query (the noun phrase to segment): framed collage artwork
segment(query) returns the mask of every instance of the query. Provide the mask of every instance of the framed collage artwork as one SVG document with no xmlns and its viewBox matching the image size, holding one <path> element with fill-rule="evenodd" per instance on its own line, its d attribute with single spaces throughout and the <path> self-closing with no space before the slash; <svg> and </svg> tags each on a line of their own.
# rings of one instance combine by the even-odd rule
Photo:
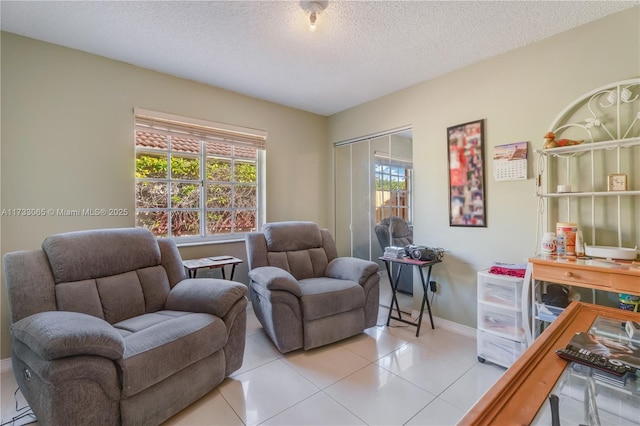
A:
<svg viewBox="0 0 640 426">
<path fill-rule="evenodd" d="M 485 201 L 486 197 L 484 165 L 484 120 L 478 120 L 447 128 L 449 191 L 450 226 L 477 227 L 487 227 L 486 220 Z"/>
</svg>

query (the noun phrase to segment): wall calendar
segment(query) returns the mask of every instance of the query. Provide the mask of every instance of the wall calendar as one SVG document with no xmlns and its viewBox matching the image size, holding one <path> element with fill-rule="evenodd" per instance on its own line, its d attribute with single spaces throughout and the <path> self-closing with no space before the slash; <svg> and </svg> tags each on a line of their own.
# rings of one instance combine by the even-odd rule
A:
<svg viewBox="0 0 640 426">
<path fill-rule="evenodd" d="M 523 180 L 527 179 L 528 141 L 515 143 L 500 145 L 494 147 L 493 164 L 494 181 Z"/>
</svg>

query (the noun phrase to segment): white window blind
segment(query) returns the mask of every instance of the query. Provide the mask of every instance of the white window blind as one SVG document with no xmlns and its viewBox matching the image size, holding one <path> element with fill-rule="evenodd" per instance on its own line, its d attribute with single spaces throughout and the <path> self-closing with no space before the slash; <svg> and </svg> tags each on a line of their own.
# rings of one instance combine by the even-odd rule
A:
<svg viewBox="0 0 640 426">
<path fill-rule="evenodd" d="M 136 130 L 151 130 L 156 133 L 161 133 L 184 137 L 190 136 L 207 141 L 224 142 L 229 144 L 250 146 L 257 149 L 266 149 L 266 143 L 267 133 L 261 130 L 246 128 L 176 115 L 135 108 L 135 120 Z"/>
</svg>

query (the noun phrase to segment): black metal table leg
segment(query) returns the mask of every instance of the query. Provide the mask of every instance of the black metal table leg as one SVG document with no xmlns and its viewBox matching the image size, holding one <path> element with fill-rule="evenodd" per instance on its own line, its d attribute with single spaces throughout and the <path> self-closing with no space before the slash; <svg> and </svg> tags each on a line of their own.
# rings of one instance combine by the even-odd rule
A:
<svg viewBox="0 0 640 426">
<path fill-rule="evenodd" d="M 397 300 L 397 288 L 399 281 L 399 274 L 398 272 L 397 277 L 394 281 L 391 270 L 390 263 L 387 261 L 385 261 L 385 264 L 392 292 L 392 299 L 390 304 L 388 317 L 386 325 L 388 326 L 392 317 L 392 313 L 394 305 L 395 304 L 399 316 L 401 319 L 401 312 L 400 314 L 399 304 Z"/>
<path fill-rule="evenodd" d="M 397 295 L 399 284 L 401 273 L 402 265 L 399 265 L 399 267 L 396 274 L 393 287 L 393 300 L 395 300 L 395 304 L 398 315 L 401 319 L 401 312 Z M 390 268 L 393 269 L 393 263 Z"/>
<path fill-rule="evenodd" d="M 398 263 L 396 263 L 398 267 L 397 272 L 394 279 L 390 266 L 390 262 L 385 261 L 385 263 L 390 281 L 392 292 L 392 298 L 390 306 L 389 311 L 387 322 L 387 327 L 390 323 L 391 318 L 392 319 L 411 325 L 415 325 L 416 324 L 403 318 L 402 317 L 402 313 L 398 301 L 397 294 L 401 273 L 402 267 L 405 265 Z M 392 314 L 394 307 L 398 314 L 395 318 Z"/>
<path fill-rule="evenodd" d="M 432 328 L 435 329 L 430 304 L 428 298 L 428 284 L 430 280 L 431 271 L 432 265 L 428 266 L 427 277 L 426 282 L 424 277 L 423 268 L 419 268 L 422 285 L 423 289 L 423 298 L 420 311 L 416 333 L 416 337 L 420 336 L 419 335 L 425 304 L 426 303 L 429 315 Z"/>
</svg>

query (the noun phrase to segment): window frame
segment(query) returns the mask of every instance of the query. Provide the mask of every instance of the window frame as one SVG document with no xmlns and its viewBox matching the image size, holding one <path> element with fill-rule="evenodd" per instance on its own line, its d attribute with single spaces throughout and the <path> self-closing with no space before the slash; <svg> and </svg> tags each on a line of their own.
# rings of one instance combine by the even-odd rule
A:
<svg viewBox="0 0 640 426">
<path fill-rule="evenodd" d="M 136 108 L 134 112 L 134 169 L 137 173 L 136 159 L 142 154 L 166 156 L 167 166 L 167 173 L 165 177 L 142 178 L 135 176 L 134 191 L 135 227 L 145 227 L 138 223 L 138 214 L 142 212 L 168 212 L 167 234 L 158 237 L 172 238 L 178 245 L 195 245 L 220 242 L 243 241 L 248 231 L 234 232 L 235 222 L 235 212 L 255 209 L 237 208 L 233 205 L 235 199 L 230 200 L 232 206 L 225 208 L 207 208 L 207 188 L 216 181 L 208 181 L 207 170 L 208 159 L 215 158 L 229 161 L 231 173 L 229 183 L 232 196 L 238 184 L 244 186 L 248 183 L 235 180 L 235 162 L 255 164 L 256 178 L 249 186 L 255 186 L 255 200 L 256 230 L 261 228 L 265 221 L 266 201 L 265 169 L 266 159 L 266 131 L 251 129 Z M 159 182 L 167 184 L 166 207 L 158 207 L 144 208 L 138 207 L 138 182 Z M 199 219 L 198 235 L 181 236 L 172 234 L 172 213 L 178 211 L 198 211 Z M 174 208 L 171 203 L 173 184 L 199 184 L 199 198 L 198 207 L 184 208 Z M 193 180 L 171 177 L 172 157 L 197 158 L 199 162 L 199 179 Z M 214 211 L 232 212 L 231 231 L 226 233 L 207 235 L 207 216 Z M 156 148 L 138 145 L 138 131 L 149 133 L 161 134 L 167 137 L 167 148 Z M 199 153 L 176 151 L 172 145 L 175 137 L 197 139 L 199 146 Z M 213 155 L 207 152 L 208 141 L 225 145 L 230 148 L 230 155 Z M 256 149 L 256 160 L 236 155 L 236 149 L 243 147 Z M 239 140 L 233 140 L 236 135 Z"/>
<path fill-rule="evenodd" d="M 374 181 L 376 186 L 375 191 L 375 210 L 378 221 L 391 216 L 398 216 L 403 218 L 408 224 L 412 224 L 412 197 L 413 175 L 413 166 L 411 161 L 407 160 L 402 160 L 376 153 L 374 160 Z M 393 182 L 402 180 L 406 183 L 406 187 L 403 191 L 393 190 Z M 378 190 L 377 185 L 378 179 L 382 182 L 389 181 L 389 190 L 384 189 Z M 400 193 L 404 194 L 405 202 L 404 205 L 398 201 Z M 385 195 L 388 192 L 389 205 L 384 205 Z M 405 172 L 402 174 L 393 172 L 401 169 Z M 405 211 L 404 215 L 400 214 L 400 211 Z M 379 204 L 380 199 L 384 204 Z"/>
</svg>

